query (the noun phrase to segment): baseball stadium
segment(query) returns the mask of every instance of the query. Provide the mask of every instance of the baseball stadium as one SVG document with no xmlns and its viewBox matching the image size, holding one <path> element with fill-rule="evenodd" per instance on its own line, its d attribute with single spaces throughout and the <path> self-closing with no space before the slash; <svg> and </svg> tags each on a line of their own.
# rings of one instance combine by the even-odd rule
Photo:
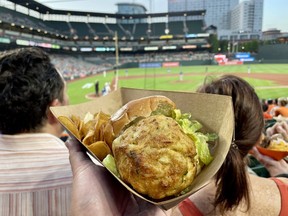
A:
<svg viewBox="0 0 288 216">
<path fill-rule="evenodd" d="M 208 77 L 224 74 L 233 74 L 244 78 L 255 87 L 259 98 L 263 99 L 287 97 L 288 93 L 287 57 L 288 49 L 283 38 L 264 42 L 260 40 L 241 40 L 233 44 L 228 41 L 221 41 L 215 40 L 215 28 L 206 25 L 204 19 L 206 10 L 147 14 L 111 14 L 56 10 L 50 8 L 35 1 L 21 1 L 13 0 L 0 7 L 1 13 L 0 32 L 1 36 L 0 45 L 1 50 L 30 46 L 37 46 L 41 47 L 51 54 L 52 59 L 67 81 L 71 105 L 95 99 L 95 90 L 94 85 L 97 79 L 99 86 L 99 96 L 107 83 L 110 84 L 110 89 L 124 87 L 163 90 L 184 91 L 195 91 L 200 84 Z M 64 21 L 56 21 L 49 19 L 52 15 L 69 19 Z M 30 13 L 21 13 L 19 8 Z M 6 6 L 11 4 L 13 9 Z M 144 6 L 136 4 L 140 8 Z"/>
<path fill-rule="evenodd" d="M 0 216 L 15 216 L 122 215 L 126 216 L 143 215 L 199 216 L 210 215 L 288 215 L 288 34 L 275 30 L 262 31 L 262 24 L 264 0 L 162 0 L 169 4 L 167 12 L 153 12 L 140 3 L 116 3 L 118 11 L 113 13 L 84 11 L 51 8 L 46 0 L 0 0 Z M 55 3 L 63 2 L 74 3 L 79 0 L 49 0 Z M 98 4 L 106 5 L 104 1 L 94 1 Z"/>
</svg>

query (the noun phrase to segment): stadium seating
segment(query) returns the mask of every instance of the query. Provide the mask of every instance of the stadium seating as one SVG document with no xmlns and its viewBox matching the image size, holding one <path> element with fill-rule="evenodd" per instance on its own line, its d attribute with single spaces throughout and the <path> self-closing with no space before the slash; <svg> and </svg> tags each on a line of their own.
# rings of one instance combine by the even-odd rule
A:
<svg viewBox="0 0 288 216">
<path fill-rule="evenodd" d="M 101 38 L 109 37 L 111 40 L 116 32 L 116 30 L 119 38 L 133 39 L 137 40 L 141 38 L 147 38 L 148 34 L 151 37 L 158 38 L 162 35 L 166 34 L 165 30 L 168 26 L 169 30 L 169 34 L 176 35 L 185 35 L 183 21 L 171 21 L 167 24 L 164 22 L 151 23 L 150 28 L 150 33 L 148 23 L 137 23 L 121 24 L 120 22 L 112 24 L 98 23 L 75 22 L 59 21 L 46 21 L 14 11 L 4 7 L 0 7 L 0 17 L 2 21 L 9 23 L 14 23 L 20 26 L 23 25 L 26 27 L 31 27 L 35 29 L 39 29 L 65 35 L 75 39 L 75 37 L 81 40 L 89 38 L 91 39 L 97 36 Z M 203 20 L 190 20 L 185 23 L 189 32 L 186 33 L 200 33 L 204 31 L 202 29 L 203 25 Z"/>
</svg>

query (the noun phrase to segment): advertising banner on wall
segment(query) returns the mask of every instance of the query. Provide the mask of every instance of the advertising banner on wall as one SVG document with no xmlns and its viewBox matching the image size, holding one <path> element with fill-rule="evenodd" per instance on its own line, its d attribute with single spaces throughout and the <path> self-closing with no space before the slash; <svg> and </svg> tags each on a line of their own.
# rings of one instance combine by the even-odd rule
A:
<svg viewBox="0 0 288 216">
<path fill-rule="evenodd" d="M 235 58 L 243 62 L 250 62 L 255 61 L 255 58 L 250 55 L 252 54 L 248 53 L 242 52 L 241 53 L 237 53 L 235 54 Z"/>
<path fill-rule="evenodd" d="M 166 68 L 169 67 L 179 67 L 180 63 L 178 62 L 163 62 L 162 65 L 162 67 Z"/>
<path fill-rule="evenodd" d="M 139 68 L 161 68 L 162 67 L 162 63 L 158 62 L 146 62 L 144 63 L 139 63 Z"/>
<path fill-rule="evenodd" d="M 243 61 L 237 60 L 230 60 L 226 57 L 227 56 L 223 54 L 219 54 L 214 56 L 214 60 L 219 64 L 217 65 L 239 65 L 243 64 Z"/>
</svg>

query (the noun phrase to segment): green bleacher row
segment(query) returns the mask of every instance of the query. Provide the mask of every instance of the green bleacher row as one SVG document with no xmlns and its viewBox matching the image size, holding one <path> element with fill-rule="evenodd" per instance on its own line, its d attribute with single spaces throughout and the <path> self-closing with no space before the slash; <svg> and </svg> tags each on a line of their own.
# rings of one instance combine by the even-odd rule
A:
<svg viewBox="0 0 288 216">
<path fill-rule="evenodd" d="M 95 23 L 77 22 L 55 21 L 44 21 L 40 19 L 35 18 L 4 7 L 0 7 L 0 19 L 5 22 L 11 23 L 13 22 L 17 25 L 22 25 L 26 27 L 32 27 L 35 29 L 45 30 L 52 33 L 56 33 L 65 35 L 71 37 L 77 36 L 81 39 L 89 38 L 93 38 L 97 36 L 100 38 L 109 37 L 113 37 L 116 30 L 119 38 L 136 39 L 140 39 L 142 37 L 146 38 L 149 27 L 148 23 L 120 24 L 121 23 L 115 24 Z M 203 28 L 203 20 L 195 20 L 191 21 L 186 21 L 186 26 L 188 30 L 187 34 L 192 34 L 203 33 L 202 26 Z M 184 25 L 183 21 L 172 21 L 168 23 L 169 34 L 174 35 L 184 35 Z M 166 23 L 162 22 L 163 23 L 151 23 L 150 28 L 151 31 L 149 36 L 154 37 L 160 37 L 161 35 L 165 35 Z"/>
</svg>

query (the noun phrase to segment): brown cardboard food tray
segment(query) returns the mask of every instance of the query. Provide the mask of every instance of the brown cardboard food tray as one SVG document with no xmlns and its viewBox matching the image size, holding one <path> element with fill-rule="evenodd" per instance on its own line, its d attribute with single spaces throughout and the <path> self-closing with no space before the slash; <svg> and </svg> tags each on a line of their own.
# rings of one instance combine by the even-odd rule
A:
<svg viewBox="0 0 288 216">
<path fill-rule="evenodd" d="M 51 107 L 51 111 L 56 117 L 63 116 L 71 117 L 71 114 L 77 115 L 83 118 L 87 112 L 94 113 L 101 111 L 108 114 L 112 114 L 125 104 L 131 100 L 152 95 L 165 95 L 176 103 L 177 108 L 181 109 L 182 113 L 187 112 L 191 113 L 193 119 L 198 120 L 203 126 L 203 132 L 214 132 L 218 134 L 219 138 L 212 153 L 214 158 L 212 162 L 202 170 L 193 182 L 188 193 L 177 197 L 162 201 L 152 200 L 138 193 L 111 172 L 112 175 L 124 186 L 130 191 L 139 197 L 166 210 L 167 210 L 175 206 L 183 200 L 203 187 L 212 179 L 221 166 L 229 150 L 233 134 L 234 124 L 234 117 L 231 97 L 219 95 L 187 92 L 165 91 L 148 90 L 125 88 L 121 88 L 116 91 L 112 92 L 107 95 L 85 103 L 74 105 L 55 107 Z M 101 161 L 91 152 L 87 148 L 87 151 L 101 163 Z"/>
</svg>

